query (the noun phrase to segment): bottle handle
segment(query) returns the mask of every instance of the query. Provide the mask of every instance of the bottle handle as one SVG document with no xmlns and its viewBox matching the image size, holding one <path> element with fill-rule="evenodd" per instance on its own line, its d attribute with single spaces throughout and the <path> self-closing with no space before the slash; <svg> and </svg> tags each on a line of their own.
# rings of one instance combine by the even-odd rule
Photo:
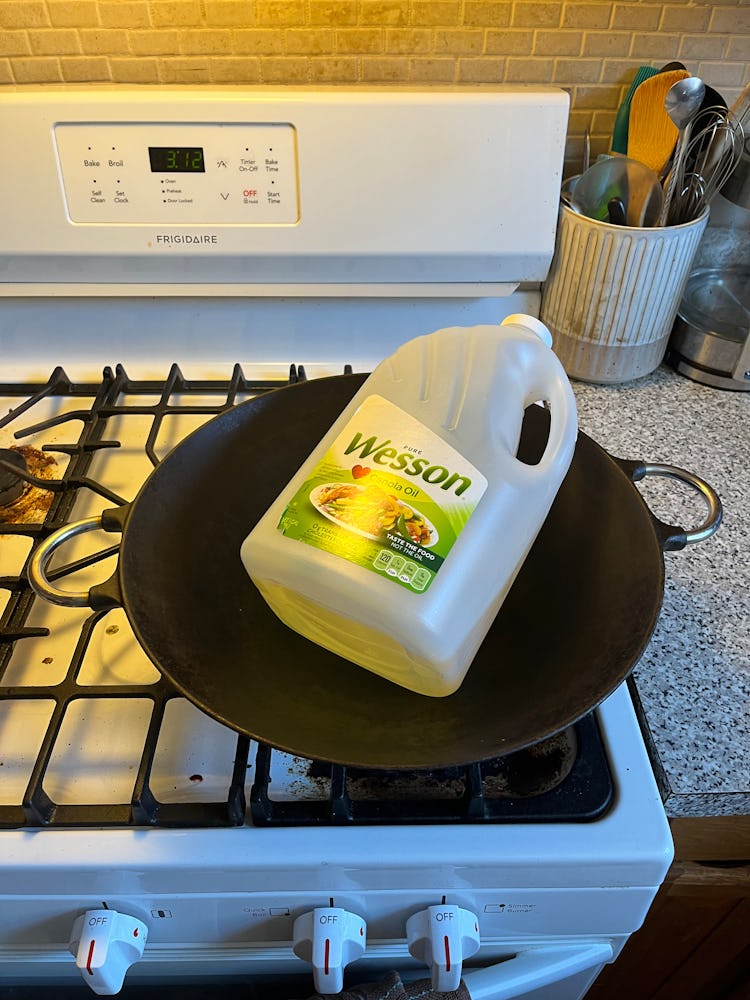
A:
<svg viewBox="0 0 750 1000">
<path fill-rule="evenodd" d="M 545 475 L 551 465 L 555 463 L 560 452 L 565 446 L 568 429 L 572 423 L 577 428 L 577 409 L 574 395 L 565 377 L 552 370 L 544 385 L 535 385 L 527 397 L 527 403 L 545 401 L 550 415 L 549 435 L 542 455 L 539 461 L 532 465 L 522 463 L 531 475 Z M 570 446 L 571 456 L 575 442 L 575 434 Z"/>
<path fill-rule="evenodd" d="M 553 339 L 549 330 L 541 320 L 526 314 L 509 315 L 500 326 L 516 326 L 533 335 L 538 345 L 544 345 L 539 353 L 538 361 L 541 371 L 536 371 L 538 376 L 525 394 L 523 409 L 536 402 L 545 401 L 548 405 L 551 419 L 548 439 L 542 456 L 538 463 L 531 465 L 521 462 L 527 474 L 534 476 L 544 475 L 565 444 L 566 432 L 571 423 L 577 428 L 577 409 L 574 395 L 561 364 L 552 350 Z"/>
</svg>

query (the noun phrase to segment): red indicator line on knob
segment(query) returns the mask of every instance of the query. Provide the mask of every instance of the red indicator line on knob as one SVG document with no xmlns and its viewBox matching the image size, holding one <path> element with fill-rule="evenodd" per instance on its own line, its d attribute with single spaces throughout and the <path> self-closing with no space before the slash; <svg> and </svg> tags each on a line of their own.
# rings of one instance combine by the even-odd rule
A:
<svg viewBox="0 0 750 1000">
<path fill-rule="evenodd" d="M 326 976 L 329 975 L 330 944 L 330 939 L 325 939 L 324 964 L 324 972 Z"/>
<path fill-rule="evenodd" d="M 95 975 L 91 967 L 94 952 L 95 944 L 95 940 L 92 939 L 89 946 L 88 956 L 87 957 L 86 970 L 91 976 Z"/>
<path fill-rule="evenodd" d="M 445 954 L 446 960 L 446 971 L 450 973 L 451 966 L 450 951 L 449 940 L 448 936 L 445 936 L 444 939 Z"/>
</svg>

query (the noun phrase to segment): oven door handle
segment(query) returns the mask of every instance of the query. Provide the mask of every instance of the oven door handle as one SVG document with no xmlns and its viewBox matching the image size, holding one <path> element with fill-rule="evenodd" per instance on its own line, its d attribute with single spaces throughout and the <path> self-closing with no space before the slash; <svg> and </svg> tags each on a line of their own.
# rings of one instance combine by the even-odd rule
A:
<svg viewBox="0 0 750 1000">
<path fill-rule="evenodd" d="M 557 983 L 573 975 L 611 962 L 615 955 L 610 942 L 605 941 L 573 946 L 547 946 L 527 948 L 513 958 L 482 969 L 466 969 L 462 977 L 472 1000 L 510 1000 L 524 995 L 534 990 Z"/>
</svg>

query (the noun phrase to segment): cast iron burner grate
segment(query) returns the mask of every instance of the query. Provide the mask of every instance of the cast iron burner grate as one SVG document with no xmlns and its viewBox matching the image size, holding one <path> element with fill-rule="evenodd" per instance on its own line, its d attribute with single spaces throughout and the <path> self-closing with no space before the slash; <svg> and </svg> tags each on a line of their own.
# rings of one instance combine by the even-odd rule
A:
<svg viewBox="0 0 750 1000">
<path fill-rule="evenodd" d="M 81 686 L 77 679 L 95 627 L 106 612 L 93 612 L 85 621 L 63 680 L 53 685 L 28 687 L 10 686 L 3 681 L 16 643 L 47 635 L 49 630 L 28 624 L 36 598 L 28 583 L 26 567 L 40 541 L 70 521 L 78 491 L 91 490 L 116 506 L 127 502 L 104 484 L 87 476 L 95 452 L 120 447 L 122 442 L 105 437 L 113 417 L 139 415 L 151 418 L 150 429 L 142 445 L 153 467 L 158 464 L 156 445 L 162 423 L 169 414 L 203 415 L 207 419 L 235 405 L 239 397 L 263 393 L 306 378 L 303 366 L 291 366 L 288 379 L 249 380 L 236 364 L 229 379 L 187 380 L 175 364 L 164 381 L 132 380 L 120 364 L 115 369 L 105 368 L 100 383 L 74 383 L 60 366 L 54 369 L 46 384 L 10 383 L 0 385 L 0 396 L 22 398 L 26 400 L 0 418 L 0 428 L 11 428 L 16 439 L 43 434 L 53 428 L 79 429 L 77 440 L 67 444 L 44 445 L 39 453 L 56 452 L 70 456 L 64 472 L 59 479 L 40 478 L 0 456 L 0 470 L 5 490 L 12 489 L 12 479 L 20 475 L 25 483 L 51 493 L 53 498 L 34 521 L 13 524 L 12 518 L 0 516 L 0 543 L 3 535 L 23 535 L 32 540 L 32 548 L 19 576 L 0 576 L 0 587 L 11 595 L 0 619 L 0 702 L 35 699 L 54 705 L 21 805 L 0 805 L 1 828 L 158 826 L 165 827 L 213 827 L 242 825 L 247 819 L 244 789 L 251 741 L 239 735 L 226 799 L 219 801 L 163 802 L 153 793 L 150 781 L 159 735 L 167 707 L 180 693 L 164 678 L 150 685 Z M 145 699 L 153 706 L 130 802 L 115 803 L 57 803 L 45 792 L 44 781 L 67 708 L 76 698 Z M 41 422 L 33 422 L 36 405 L 51 397 L 86 398 L 86 409 L 70 409 Z M 56 581 L 83 567 L 102 561 L 118 549 L 114 546 L 58 569 L 49 576 Z M 127 397 L 150 397 L 145 405 L 117 402 Z"/>
<path fill-rule="evenodd" d="M 321 797 L 313 800 L 273 800 L 271 773 L 275 750 L 260 744 L 256 755 L 255 780 L 251 790 L 251 813 L 255 826 L 284 826 L 408 824 L 492 822 L 587 822 L 601 817 L 610 807 L 614 795 L 611 775 L 596 716 L 592 712 L 573 726 L 535 746 L 500 757 L 464 766 L 418 771 L 382 771 L 309 761 L 307 778 L 320 783 Z"/>
<path fill-rule="evenodd" d="M 154 793 L 152 776 L 159 737 L 170 702 L 183 696 L 165 677 L 148 684 L 82 686 L 77 680 L 96 625 L 109 611 L 95 611 L 86 617 L 62 681 L 32 686 L 11 685 L 4 680 L 16 644 L 50 633 L 30 623 L 36 598 L 25 571 L 38 543 L 71 520 L 76 497 L 88 489 L 115 506 L 128 502 L 89 474 L 93 456 L 102 449 L 120 448 L 121 442 L 110 437 L 113 418 L 134 415 L 150 418 L 150 428 L 141 445 L 153 467 L 160 462 L 155 448 L 164 418 L 179 413 L 211 418 L 251 395 L 257 395 L 306 378 L 304 367 L 291 365 L 288 379 L 248 380 L 238 364 L 228 379 L 188 380 L 174 364 L 165 380 L 133 380 L 120 365 L 105 369 L 100 383 L 73 382 L 61 367 L 55 368 L 46 384 L 0 383 L 0 396 L 26 400 L 0 418 L 0 429 L 8 428 L 18 440 L 62 427 L 76 437 L 71 443 L 44 444 L 37 458 L 51 451 L 69 456 L 60 478 L 39 478 L 40 469 L 20 463 L 16 456 L 0 450 L 0 474 L 5 504 L 12 503 L 19 490 L 17 480 L 48 492 L 45 504 L 32 518 L 16 524 L 0 510 L 0 545 L 3 535 L 22 535 L 32 541 L 27 561 L 19 575 L 0 576 L 0 588 L 10 594 L 0 620 L 0 703 L 34 699 L 54 705 L 21 804 L 0 804 L 0 828 L 116 828 L 139 827 L 200 828 L 239 826 L 251 821 L 258 826 L 472 822 L 589 821 L 605 813 L 613 797 L 612 780 L 596 717 L 592 714 L 549 743 L 494 761 L 412 775 L 401 772 L 388 774 L 298 760 L 306 770 L 305 779 L 321 789 L 319 797 L 280 801 L 273 799 L 272 762 L 278 753 L 262 743 L 256 749 L 249 815 L 244 794 L 250 766 L 250 739 L 238 734 L 225 795 L 212 801 L 163 801 Z M 68 706 L 83 696 L 88 699 L 145 699 L 152 708 L 130 800 L 117 803 L 56 802 L 45 790 L 45 779 Z M 55 398 L 85 399 L 85 408 L 67 410 L 46 420 L 34 422 L 36 404 Z M 55 580 L 110 557 L 118 548 L 114 546 L 56 569 L 50 576 Z"/>
</svg>

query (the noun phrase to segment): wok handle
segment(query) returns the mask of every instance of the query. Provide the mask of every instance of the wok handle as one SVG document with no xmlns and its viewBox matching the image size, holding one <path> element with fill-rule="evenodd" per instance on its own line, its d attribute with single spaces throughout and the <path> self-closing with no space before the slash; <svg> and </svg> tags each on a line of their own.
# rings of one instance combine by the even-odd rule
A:
<svg viewBox="0 0 750 1000">
<path fill-rule="evenodd" d="M 708 506 L 708 512 L 704 521 L 696 528 L 689 530 L 666 525 L 652 514 L 654 520 L 662 530 L 662 546 L 665 551 L 674 551 L 682 549 L 687 545 L 703 541 L 712 535 L 718 528 L 721 523 L 723 513 L 721 501 L 713 487 L 695 474 L 671 465 L 654 463 L 620 461 L 633 482 L 637 482 L 649 476 L 658 476 L 674 479 L 689 486 L 701 494 Z"/>
<path fill-rule="evenodd" d="M 51 558 L 58 547 L 78 534 L 104 528 L 111 530 L 118 520 L 107 516 L 112 512 L 105 512 L 63 526 L 52 533 L 34 550 L 28 566 L 28 578 L 31 587 L 38 596 L 53 604 L 66 607 L 88 607 L 94 610 L 122 606 L 122 602 L 117 573 L 103 584 L 86 591 L 73 591 L 63 590 L 55 586 L 48 577 L 48 568 Z"/>
</svg>

